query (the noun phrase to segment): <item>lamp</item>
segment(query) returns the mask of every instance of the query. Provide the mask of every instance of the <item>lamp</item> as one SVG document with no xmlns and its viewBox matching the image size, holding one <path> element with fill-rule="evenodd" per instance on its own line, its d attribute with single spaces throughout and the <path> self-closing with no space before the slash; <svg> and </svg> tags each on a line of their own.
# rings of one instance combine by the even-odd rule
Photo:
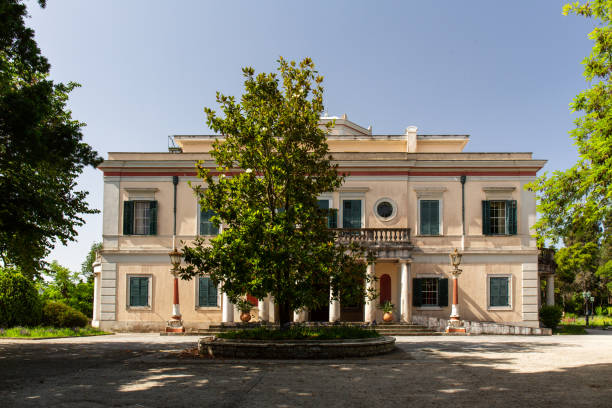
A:
<svg viewBox="0 0 612 408">
<path fill-rule="evenodd" d="M 461 263 L 462 258 L 462 254 L 458 252 L 457 248 L 455 248 L 454 252 L 450 253 L 449 256 L 451 260 L 451 265 L 455 268 L 453 269 L 458 270 L 458 268 Z"/>
<path fill-rule="evenodd" d="M 173 269 L 175 272 L 177 270 L 182 261 L 182 253 L 176 249 L 176 247 L 167 255 L 169 255 Z"/>
</svg>

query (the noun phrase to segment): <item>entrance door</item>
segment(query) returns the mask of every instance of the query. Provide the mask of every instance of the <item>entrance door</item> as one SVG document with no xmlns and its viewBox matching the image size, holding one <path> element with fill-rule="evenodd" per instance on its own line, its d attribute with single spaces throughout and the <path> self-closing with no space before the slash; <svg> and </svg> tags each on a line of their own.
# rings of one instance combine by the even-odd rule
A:
<svg viewBox="0 0 612 408">
<path fill-rule="evenodd" d="M 310 314 L 309 321 L 314 322 L 328 322 L 329 320 L 329 306 L 327 307 L 323 307 L 319 309 L 315 309 L 310 311 Z"/>
</svg>

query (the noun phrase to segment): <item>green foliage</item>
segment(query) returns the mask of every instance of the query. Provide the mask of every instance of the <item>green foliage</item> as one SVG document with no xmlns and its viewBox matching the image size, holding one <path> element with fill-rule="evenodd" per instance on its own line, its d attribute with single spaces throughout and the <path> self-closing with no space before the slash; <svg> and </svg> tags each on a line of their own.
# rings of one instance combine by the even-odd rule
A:
<svg viewBox="0 0 612 408">
<path fill-rule="evenodd" d="M 49 271 L 44 273 L 50 280 L 44 281 L 38 284 L 42 294 L 41 296 L 44 301 L 55 301 L 63 303 L 79 311 L 87 316 L 93 316 L 93 281 L 82 281 L 81 276 L 75 272 L 71 272 L 68 268 L 61 266 L 55 259 L 49 266 Z"/>
<path fill-rule="evenodd" d="M 599 316 L 612 316 L 612 306 L 597 306 L 595 309 L 595 314 Z"/>
<path fill-rule="evenodd" d="M 97 253 L 102 250 L 102 242 L 94 242 L 91 246 L 90 250 L 85 260 L 81 265 L 81 274 L 85 277 L 88 282 L 93 282 L 94 274 L 93 267 L 93 263 L 96 261 Z"/>
<path fill-rule="evenodd" d="M 280 324 L 290 321 L 292 312 L 303 307 L 314 309 L 329 306 L 329 288 L 331 284 L 333 298 L 339 299 L 341 287 L 343 298 L 357 299 L 365 296 L 363 282 L 367 281 L 364 250 L 358 246 L 342 247 L 335 242 L 335 233 L 327 227 L 326 212 L 318 208 L 317 197 L 322 193 L 336 190 L 345 180 L 337 172 L 337 165 L 333 164 L 326 141 L 327 132 L 319 128 L 318 120 L 323 110 L 322 77 L 315 71 L 313 63 L 308 57 L 298 64 L 280 58 L 278 74 L 255 74 L 252 68 L 243 68 L 245 92 L 238 103 L 234 97 L 217 93 L 217 101 L 221 106 L 223 116 L 205 107 L 209 127 L 225 137 L 213 143 L 211 155 L 216 162 L 216 171 L 211 171 L 201 162 L 197 164 L 198 174 L 207 187 L 194 187 L 202 208 L 215 211 L 211 221 L 218 227 L 222 222 L 223 232 L 211 240 L 201 238 L 183 249 L 188 266 L 180 273 L 185 280 L 203 273 L 209 274 L 215 285 L 221 284 L 221 288 L 234 303 L 248 293 L 260 299 L 271 293 L 279 307 Z"/>
<path fill-rule="evenodd" d="M 343 325 L 335 326 L 311 326 L 291 325 L 287 330 L 270 329 L 262 327 L 261 328 L 223 332 L 217 335 L 219 338 L 232 339 L 267 340 L 322 340 L 345 339 L 374 338 L 381 336 L 375 330 L 359 328 L 361 327 Z"/>
<path fill-rule="evenodd" d="M 239 311 L 243 313 L 249 313 L 252 309 L 254 306 L 248 300 L 244 299 L 240 299 L 236 302 L 236 306 Z"/>
<path fill-rule="evenodd" d="M 81 130 L 84 124 L 73 119 L 67 107 L 68 95 L 79 84 L 71 83 L 55 83 L 48 79 L 49 65 L 46 59 L 41 55 L 34 39 L 34 32 L 25 26 L 26 8 L 21 0 L 5 0 L 0 3 L 0 175 L 0 259 L 4 265 L 17 265 L 26 276 L 35 277 L 46 264 L 43 260 L 57 240 L 65 244 L 76 236 L 76 228 L 85 223 L 81 215 L 95 213 L 86 202 L 87 192 L 75 190 L 76 180 L 86 166 L 95 166 L 102 160 L 92 148 L 82 141 L 83 135 Z"/>
<path fill-rule="evenodd" d="M 553 331 L 554 334 L 565 335 L 586 335 L 587 333 L 584 326 L 576 325 L 560 325 L 554 330 Z"/>
<path fill-rule="evenodd" d="M 40 323 L 41 317 L 42 304 L 35 286 L 32 280 L 22 275 L 18 270 L 10 268 L 0 268 L 0 327 L 9 327 L 17 325 L 36 325 Z"/>
<path fill-rule="evenodd" d="M 569 132 L 578 150 L 579 158 L 574 166 L 564 171 L 557 171 L 550 175 L 545 174 L 527 187 L 539 192 L 538 210 L 541 216 L 535 225 L 540 245 L 548 240 L 554 243 L 563 240 L 566 246 L 578 245 L 565 259 L 570 261 L 575 257 L 574 267 L 565 268 L 563 282 L 571 282 L 583 289 L 595 291 L 600 299 L 606 299 L 612 292 L 612 277 L 606 266 L 612 258 L 612 240 L 610 232 L 612 225 L 612 60 L 612 0 L 591 0 L 582 4 L 576 2 L 563 7 L 563 14 L 574 14 L 594 19 L 597 24 L 588 37 L 593 41 L 592 53 L 583 60 L 585 78 L 589 84 L 589 88 L 579 93 L 574 99 L 570 106 L 572 112 L 583 113 L 575 120 L 576 127 Z M 580 248 L 590 244 L 598 246 L 598 255 L 594 255 L 591 248 Z M 571 278 L 573 274 L 577 279 L 575 283 Z"/>
<path fill-rule="evenodd" d="M 545 305 L 540 308 L 539 316 L 540 314 L 540 319 L 544 326 L 550 328 L 554 330 L 559 324 L 561 320 L 563 313 L 561 306 L 553 306 Z"/>
<path fill-rule="evenodd" d="M 85 327 L 88 323 L 88 319 L 84 314 L 73 308 L 60 302 L 49 301 L 45 303 L 42 312 L 42 321 L 43 325 L 57 327 Z"/>
<path fill-rule="evenodd" d="M 78 327 L 66 328 L 44 327 L 38 326 L 36 327 L 15 327 L 7 329 L 0 329 L 0 337 L 11 338 L 33 338 L 66 337 L 70 337 L 93 336 L 111 334 L 91 327 L 83 327 L 85 328 Z"/>
<path fill-rule="evenodd" d="M 394 309 L 394 305 L 389 301 L 388 301 L 383 304 L 378 306 L 379 309 L 384 313 L 392 313 Z"/>
</svg>

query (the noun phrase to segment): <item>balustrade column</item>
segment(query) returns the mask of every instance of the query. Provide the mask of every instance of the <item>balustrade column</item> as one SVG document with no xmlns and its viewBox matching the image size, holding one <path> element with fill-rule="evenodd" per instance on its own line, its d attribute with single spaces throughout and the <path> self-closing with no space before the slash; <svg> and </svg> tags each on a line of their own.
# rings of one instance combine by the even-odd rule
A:
<svg viewBox="0 0 612 408">
<path fill-rule="evenodd" d="M 375 311 L 376 313 L 375 304 L 375 300 L 370 300 L 367 295 L 372 292 L 375 288 L 375 283 L 374 279 L 375 275 L 375 268 L 374 264 L 368 264 L 366 273 L 369 279 L 367 283 L 366 289 L 367 291 L 365 300 L 364 313 L 364 322 L 370 323 L 375 321 Z"/>
</svg>

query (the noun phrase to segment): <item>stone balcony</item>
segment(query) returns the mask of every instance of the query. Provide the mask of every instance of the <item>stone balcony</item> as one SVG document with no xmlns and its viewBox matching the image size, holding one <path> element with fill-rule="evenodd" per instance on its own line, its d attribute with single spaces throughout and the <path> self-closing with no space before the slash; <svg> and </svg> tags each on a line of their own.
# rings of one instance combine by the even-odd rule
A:
<svg viewBox="0 0 612 408">
<path fill-rule="evenodd" d="M 412 247 L 410 228 L 336 228 L 335 230 L 338 242 L 344 244 L 348 244 L 353 242 L 358 243 L 369 249 L 374 249 L 377 253 L 379 258 L 409 258 Z"/>
</svg>

